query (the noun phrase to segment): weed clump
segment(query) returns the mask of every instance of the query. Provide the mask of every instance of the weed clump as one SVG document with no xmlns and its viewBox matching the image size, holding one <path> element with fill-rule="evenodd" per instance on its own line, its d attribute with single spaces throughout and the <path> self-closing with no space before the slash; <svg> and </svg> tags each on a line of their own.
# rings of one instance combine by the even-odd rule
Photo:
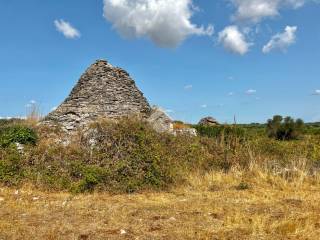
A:
<svg viewBox="0 0 320 240">
<path fill-rule="evenodd" d="M 28 127 L 21 125 L 10 125 L 8 126 L 0 127 L 0 146 L 3 147 L 7 147 L 11 145 L 16 143 L 23 144 L 30 144 L 35 145 L 37 141 L 38 138 L 36 132 L 32 129 Z"/>
<path fill-rule="evenodd" d="M 24 176 L 23 164 L 22 164 L 20 155 L 16 149 L 14 148 L 9 148 L 5 151 L 0 148 L 0 183 L 2 183 L 6 185 L 15 185 L 19 183 L 22 179 Z"/>
</svg>

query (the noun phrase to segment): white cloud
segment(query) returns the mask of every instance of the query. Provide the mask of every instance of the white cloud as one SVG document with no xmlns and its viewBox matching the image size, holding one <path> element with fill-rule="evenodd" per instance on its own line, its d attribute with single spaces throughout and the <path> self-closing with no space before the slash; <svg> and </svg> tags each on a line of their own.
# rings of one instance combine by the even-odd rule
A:
<svg viewBox="0 0 320 240">
<path fill-rule="evenodd" d="M 104 0 L 104 16 L 122 36 L 129 38 L 149 37 L 155 44 L 161 47 L 176 47 L 188 37 L 192 35 L 212 35 L 214 31 L 213 26 L 209 26 L 206 28 L 198 26 L 191 22 L 191 18 L 196 9 L 193 5 L 191 0 Z"/>
<path fill-rule="evenodd" d="M 284 51 L 291 45 L 295 43 L 296 39 L 296 36 L 297 26 L 288 26 L 284 29 L 286 30 L 282 33 L 279 33 L 273 36 L 272 36 L 271 40 L 262 48 L 263 53 L 268 53 L 273 50 L 276 49 L 278 49 Z"/>
<path fill-rule="evenodd" d="M 28 108 L 34 107 L 37 103 L 38 102 L 34 100 L 30 100 L 29 103 L 26 104 L 25 107 Z"/>
<path fill-rule="evenodd" d="M 312 0 L 230 0 L 233 5 L 235 6 L 236 10 L 235 14 L 232 16 L 232 20 L 237 21 L 243 21 L 257 23 L 266 18 L 274 17 L 279 15 L 279 11 L 284 8 L 291 8 L 296 9 L 304 5 L 304 3 Z"/>
<path fill-rule="evenodd" d="M 207 104 L 204 104 L 199 107 L 203 108 L 207 108 L 208 107 Z"/>
<path fill-rule="evenodd" d="M 312 95 L 319 95 L 320 97 L 320 88 L 319 90 L 315 90 Z"/>
<path fill-rule="evenodd" d="M 246 41 L 246 38 L 244 34 L 240 31 L 238 27 L 233 25 L 234 26 L 229 26 L 219 33 L 218 39 L 219 43 L 223 44 L 224 48 L 234 53 L 242 55 L 246 54 L 249 50 L 249 49 L 252 44 Z"/>
<path fill-rule="evenodd" d="M 80 38 L 81 35 L 79 31 L 75 28 L 68 22 L 65 21 L 61 19 L 59 20 L 55 20 L 54 23 L 56 27 L 57 31 L 61 32 L 66 38 L 71 39 Z"/>
<path fill-rule="evenodd" d="M 193 85 L 187 85 L 183 87 L 185 88 L 183 89 L 187 90 L 191 90 L 193 87 Z"/>
<path fill-rule="evenodd" d="M 249 95 L 254 95 L 258 92 L 256 91 L 258 90 L 250 89 L 246 91 L 246 94 Z"/>
<path fill-rule="evenodd" d="M 228 96 L 234 96 L 234 92 L 230 92 L 229 91 Z"/>
</svg>

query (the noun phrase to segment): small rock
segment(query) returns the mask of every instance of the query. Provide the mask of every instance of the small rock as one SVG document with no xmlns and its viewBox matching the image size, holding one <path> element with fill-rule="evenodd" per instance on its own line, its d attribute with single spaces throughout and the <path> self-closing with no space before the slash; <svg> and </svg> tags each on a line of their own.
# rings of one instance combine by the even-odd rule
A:
<svg viewBox="0 0 320 240">
<path fill-rule="evenodd" d="M 16 143 L 16 146 L 19 153 L 22 154 L 24 153 L 24 146 L 22 144 L 18 143 Z"/>
<path fill-rule="evenodd" d="M 160 133 L 166 132 L 169 133 L 173 133 L 173 122 L 171 118 L 165 113 L 165 111 L 160 108 L 156 107 L 153 107 L 150 117 L 147 120 L 154 130 Z"/>
<path fill-rule="evenodd" d="M 2 197 L 0 197 L 0 202 L 4 201 L 5 199 Z"/>
<path fill-rule="evenodd" d="M 127 234 L 126 230 L 122 229 L 120 231 L 120 235 L 123 235 Z"/>
</svg>

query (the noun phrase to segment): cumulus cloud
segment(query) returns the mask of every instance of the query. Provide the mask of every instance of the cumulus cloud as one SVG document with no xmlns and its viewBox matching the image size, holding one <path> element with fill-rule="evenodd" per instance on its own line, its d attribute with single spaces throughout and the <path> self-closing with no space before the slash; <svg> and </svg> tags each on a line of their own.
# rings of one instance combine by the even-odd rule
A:
<svg viewBox="0 0 320 240">
<path fill-rule="evenodd" d="M 191 0 L 104 0 L 104 17 L 111 22 L 114 28 L 123 36 L 127 38 L 131 38 L 148 37 L 157 45 L 161 47 L 176 47 L 188 37 L 194 35 L 212 35 L 214 30 L 211 25 L 206 28 L 202 26 L 198 26 L 191 22 L 191 18 L 195 10 Z"/>
<path fill-rule="evenodd" d="M 320 96 L 320 89 L 318 89 L 314 91 L 313 94 L 313 95 L 317 95 Z"/>
<path fill-rule="evenodd" d="M 207 104 L 204 104 L 199 107 L 203 108 L 207 108 L 208 107 Z"/>
<path fill-rule="evenodd" d="M 24 106 L 28 108 L 34 107 L 37 103 L 38 102 L 34 100 L 30 100 L 29 103 L 28 103 Z"/>
<path fill-rule="evenodd" d="M 9 116 L 6 117 L 0 116 L 0 120 L 5 119 L 3 120 L 8 120 L 13 119 L 13 117 L 9 117 Z"/>
<path fill-rule="evenodd" d="M 233 25 L 227 27 L 219 33 L 218 39 L 219 43 L 223 45 L 225 49 L 226 49 L 231 52 L 242 55 L 246 54 L 249 50 L 249 49 L 252 44 L 248 42 L 247 41 L 245 35 L 241 32 L 237 26 Z"/>
<path fill-rule="evenodd" d="M 291 45 L 295 43 L 296 39 L 296 36 L 297 26 L 288 26 L 284 29 L 286 30 L 282 33 L 279 33 L 273 36 L 271 39 L 262 49 L 263 53 L 268 53 L 273 50 L 276 49 L 278 49 L 284 51 Z"/>
<path fill-rule="evenodd" d="M 280 9 L 287 8 L 291 8 L 296 9 L 304 5 L 304 3 L 311 0 L 230 0 L 233 5 L 235 6 L 236 10 L 235 14 L 232 16 L 232 20 L 237 21 L 245 21 L 250 22 L 257 23 L 266 18 L 274 17 L 279 15 Z"/>
<path fill-rule="evenodd" d="M 81 35 L 79 31 L 75 28 L 68 22 L 65 21 L 61 19 L 59 20 L 55 20 L 54 23 L 57 30 L 58 31 L 62 33 L 65 37 L 69 39 L 73 39 L 80 38 Z"/>
<path fill-rule="evenodd" d="M 258 90 L 250 89 L 246 91 L 246 94 L 249 95 L 254 95 L 258 92 L 256 91 Z"/>
</svg>

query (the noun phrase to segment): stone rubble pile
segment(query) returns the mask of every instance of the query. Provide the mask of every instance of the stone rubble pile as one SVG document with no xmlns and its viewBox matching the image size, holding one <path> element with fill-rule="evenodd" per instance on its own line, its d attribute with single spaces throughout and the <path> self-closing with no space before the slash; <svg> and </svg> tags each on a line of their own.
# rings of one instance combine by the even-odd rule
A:
<svg viewBox="0 0 320 240">
<path fill-rule="evenodd" d="M 221 124 L 218 121 L 212 117 L 204 117 L 206 118 L 202 118 L 199 122 L 198 125 L 205 126 L 216 126 Z"/>
</svg>

